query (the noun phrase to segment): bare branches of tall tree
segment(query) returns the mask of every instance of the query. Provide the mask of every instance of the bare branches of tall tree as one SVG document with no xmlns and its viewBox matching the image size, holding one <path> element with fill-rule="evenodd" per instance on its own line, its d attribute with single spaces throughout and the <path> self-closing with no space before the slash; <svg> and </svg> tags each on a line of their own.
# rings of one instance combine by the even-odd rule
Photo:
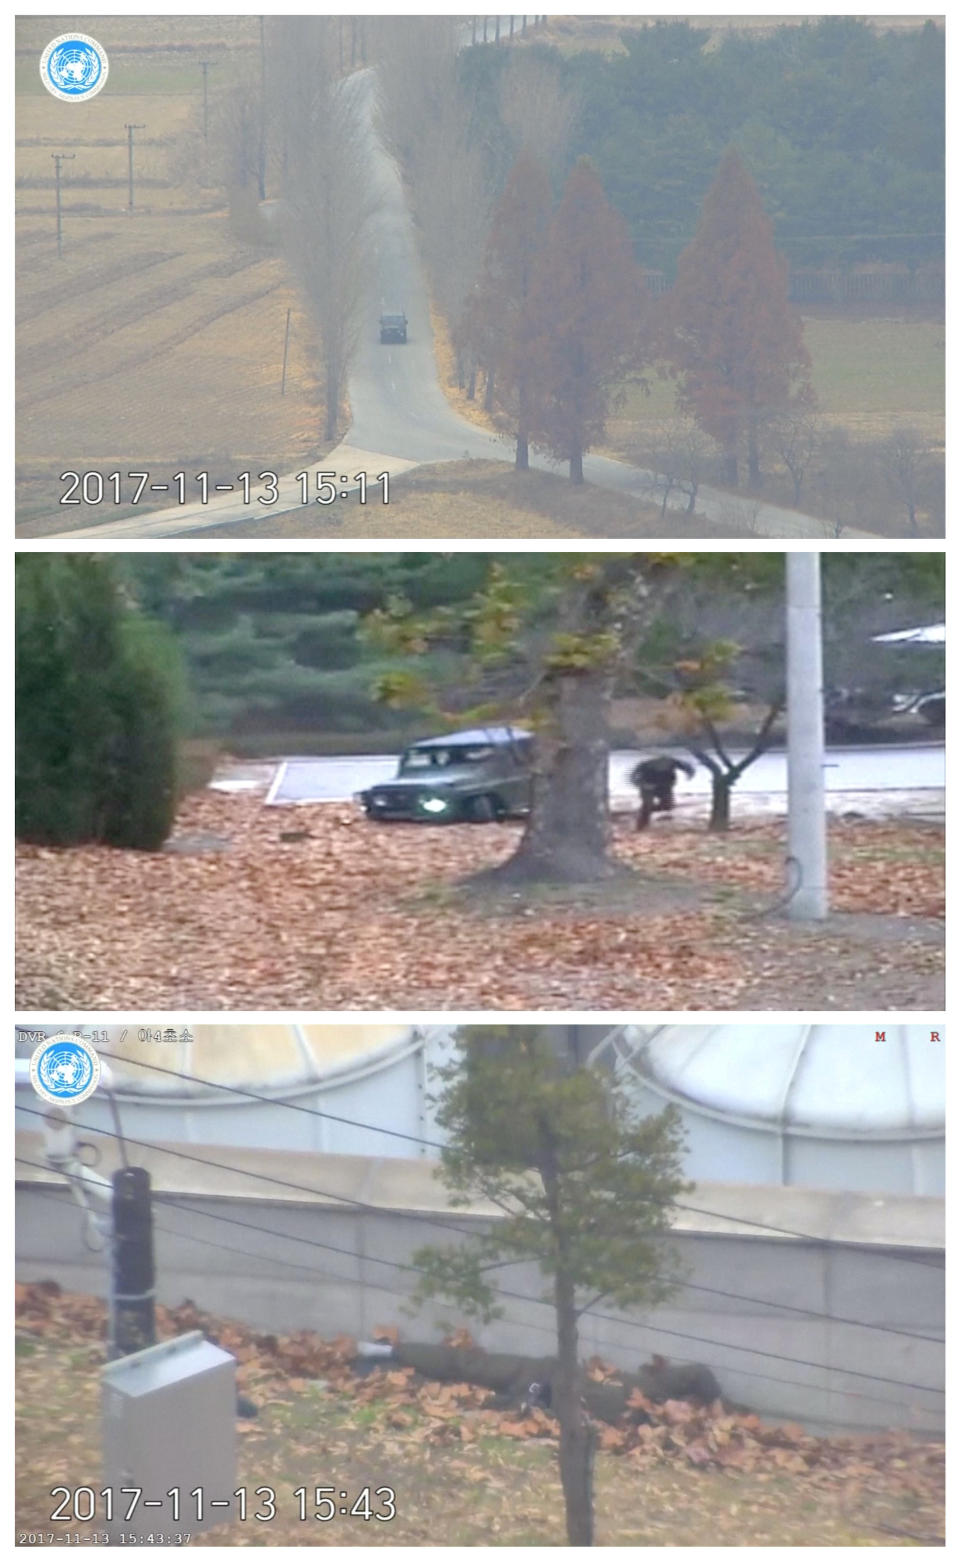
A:
<svg viewBox="0 0 960 1562">
<path fill-rule="evenodd" d="M 380 18 L 377 33 L 380 61 L 380 113 L 383 138 L 403 167 L 418 226 L 423 259 L 429 273 L 433 296 L 449 327 L 461 384 L 473 376 L 467 309 L 481 266 L 494 197 L 483 146 L 475 131 L 473 106 L 461 83 L 458 66 L 460 24 L 455 18 Z"/>
<path fill-rule="evenodd" d="M 516 156 L 527 154 L 547 169 L 556 187 L 566 169 L 571 141 L 581 110 L 579 96 L 563 79 L 559 65 L 551 60 L 524 50 L 514 50 L 500 80 L 499 94 L 500 116 L 512 139 Z"/>
<path fill-rule="evenodd" d="M 308 298 L 320 337 L 325 405 L 324 439 L 336 439 L 348 371 L 357 344 L 364 279 L 365 243 L 375 204 L 371 191 L 370 133 L 365 101 L 366 83 L 362 77 L 340 78 L 336 19 L 304 16 L 271 19 L 270 34 L 276 78 L 281 83 L 280 114 L 284 162 L 283 189 L 283 233 L 287 253 Z"/>
<path fill-rule="evenodd" d="M 529 464 L 529 432 L 534 393 L 532 345 L 535 326 L 531 308 L 534 284 L 548 234 L 551 211 L 550 183 L 545 168 L 524 152 L 516 161 L 493 217 L 481 278 L 471 298 L 467 324 L 468 336 L 487 375 L 487 405 L 502 430 L 516 439 L 516 466 L 526 470 Z"/>
</svg>

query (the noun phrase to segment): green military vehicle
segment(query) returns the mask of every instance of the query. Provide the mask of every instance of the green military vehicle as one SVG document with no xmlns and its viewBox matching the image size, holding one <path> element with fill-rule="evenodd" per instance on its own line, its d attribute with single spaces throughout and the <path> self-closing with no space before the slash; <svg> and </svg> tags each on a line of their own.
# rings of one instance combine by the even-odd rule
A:
<svg viewBox="0 0 960 1562">
<path fill-rule="evenodd" d="M 381 314 L 379 324 L 381 344 L 394 342 L 403 344 L 407 342 L 408 322 L 404 312 Z"/>
<path fill-rule="evenodd" d="M 469 729 L 419 741 L 403 751 L 396 776 L 358 794 L 358 800 L 371 820 L 403 820 L 437 824 L 455 822 L 486 823 L 529 813 L 532 793 L 532 734 L 518 727 L 503 726 Z"/>
</svg>

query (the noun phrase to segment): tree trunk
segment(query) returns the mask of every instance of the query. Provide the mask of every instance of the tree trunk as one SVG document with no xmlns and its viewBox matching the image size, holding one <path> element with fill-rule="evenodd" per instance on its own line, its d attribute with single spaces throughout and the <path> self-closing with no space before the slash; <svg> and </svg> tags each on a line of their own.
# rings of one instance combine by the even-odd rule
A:
<svg viewBox="0 0 960 1562">
<path fill-rule="evenodd" d="M 467 382 L 467 387 L 466 391 L 467 399 L 472 401 L 475 399 L 476 387 L 476 366 L 472 363 Z"/>
<path fill-rule="evenodd" d="M 570 456 L 569 466 L 570 468 L 570 480 L 573 484 L 582 485 L 584 481 L 583 470 L 583 452 L 578 450 Z"/>
<path fill-rule="evenodd" d="M 485 412 L 490 413 L 493 411 L 494 401 L 494 387 L 495 383 L 494 372 L 492 368 L 488 368 L 486 372 L 485 390 L 483 406 Z"/>
<path fill-rule="evenodd" d="M 761 483 L 759 444 L 757 422 L 755 418 L 750 418 L 748 422 L 748 484 L 751 489 L 759 488 Z"/>
<path fill-rule="evenodd" d="M 529 470 L 529 444 L 525 432 L 518 432 L 517 436 L 516 455 L 516 468 L 522 470 Z"/>
<path fill-rule="evenodd" d="M 712 772 L 712 798 L 711 813 L 708 828 L 711 832 L 723 832 L 729 829 L 732 782 L 728 776 Z"/>
<path fill-rule="evenodd" d="M 560 1425 L 559 1460 L 561 1482 L 564 1496 L 568 1545 L 573 1546 L 592 1546 L 594 1541 L 593 1507 L 593 1433 L 585 1414 L 579 1390 L 578 1335 L 573 1287 L 561 1272 L 555 1278 L 555 1300 L 558 1334 L 558 1358 L 553 1407 Z"/>
<path fill-rule="evenodd" d="M 725 480 L 728 485 L 736 487 L 739 479 L 739 466 L 737 453 L 735 448 L 726 450 L 724 461 Z"/>
<path fill-rule="evenodd" d="M 325 391 L 326 401 L 324 431 L 325 441 L 330 442 L 336 439 L 338 428 L 340 379 L 336 366 L 328 362 L 325 374 Z"/>
<path fill-rule="evenodd" d="M 590 883 L 613 877 L 622 869 L 608 856 L 609 830 L 607 718 L 613 685 L 608 674 L 586 672 L 553 676 L 547 687 L 552 719 L 538 734 L 538 765 L 529 820 L 517 851 L 506 863 L 479 876 L 489 882 L 519 882 Z"/>
</svg>

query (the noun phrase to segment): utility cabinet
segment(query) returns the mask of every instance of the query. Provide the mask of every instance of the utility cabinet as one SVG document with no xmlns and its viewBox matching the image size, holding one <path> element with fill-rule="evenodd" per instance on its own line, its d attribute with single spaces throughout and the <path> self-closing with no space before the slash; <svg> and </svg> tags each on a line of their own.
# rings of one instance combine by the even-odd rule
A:
<svg viewBox="0 0 960 1562">
<path fill-rule="evenodd" d="M 98 1494 L 98 1518 L 112 1543 L 176 1543 L 176 1536 L 190 1537 L 236 1517 L 236 1359 L 196 1331 L 108 1363 L 102 1374 L 103 1493 Z M 127 1515 L 138 1488 L 142 1490 L 129 1519 Z"/>
</svg>

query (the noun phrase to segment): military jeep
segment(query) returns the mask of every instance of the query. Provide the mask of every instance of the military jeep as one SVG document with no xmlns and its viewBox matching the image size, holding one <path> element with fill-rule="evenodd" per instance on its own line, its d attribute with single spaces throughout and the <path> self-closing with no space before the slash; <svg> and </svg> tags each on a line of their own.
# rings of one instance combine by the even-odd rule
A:
<svg viewBox="0 0 960 1562">
<path fill-rule="evenodd" d="M 385 313 L 380 316 L 379 324 L 380 340 L 381 344 L 394 342 L 399 343 L 406 343 L 408 322 L 404 313 Z"/>
<path fill-rule="evenodd" d="M 466 730 L 420 741 L 407 748 L 401 756 L 396 776 L 357 794 L 368 818 L 387 821 L 403 820 L 438 824 L 456 822 L 486 823 L 529 813 L 532 791 L 532 734 L 515 727 L 492 727 Z"/>
</svg>

